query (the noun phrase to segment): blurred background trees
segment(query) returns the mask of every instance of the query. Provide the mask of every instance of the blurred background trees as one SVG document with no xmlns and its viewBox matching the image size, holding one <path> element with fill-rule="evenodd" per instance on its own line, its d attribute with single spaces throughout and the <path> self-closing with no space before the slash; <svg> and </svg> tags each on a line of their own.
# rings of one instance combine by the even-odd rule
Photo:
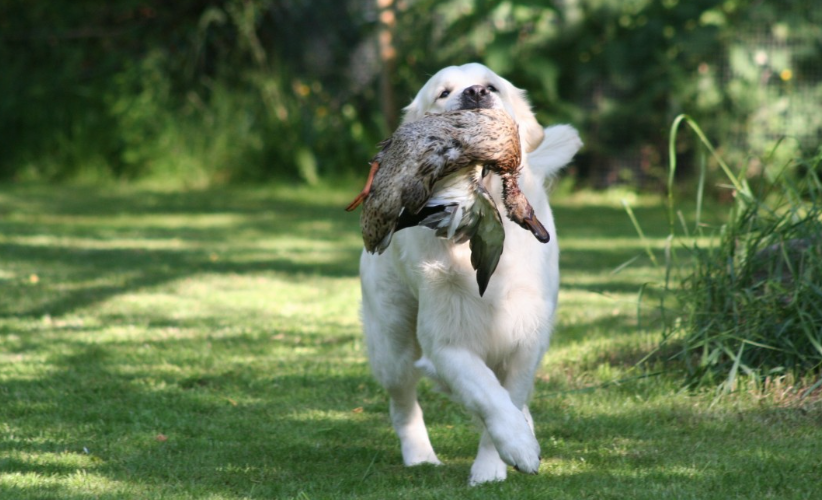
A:
<svg viewBox="0 0 822 500">
<path fill-rule="evenodd" d="M 286 178 L 306 181 L 363 171 L 378 141 L 390 134 L 402 108 L 429 76 L 445 65 L 481 61 L 528 92 L 543 124 L 570 122 L 579 128 L 587 145 L 571 173 L 577 181 L 601 187 L 624 182 L 637 186 L 656 186 L 666 164 L 668 127 L 673 117 L 685 111 L 697 119 L 726 157 L 755 173 L 779 141 L 777 153 L 786 160 L 818 149 L 822 125 L 822 13 L 813 0 L 449 0 L 121 0 L 114 2 L 4 0 L 0 5 L 0 178 L 20 180 L 75 180 L 146 179 L 192 186 Z M 693 145 L 683 141 L 678 152 L 682 166 L 690 163 Z"/>
</svg>

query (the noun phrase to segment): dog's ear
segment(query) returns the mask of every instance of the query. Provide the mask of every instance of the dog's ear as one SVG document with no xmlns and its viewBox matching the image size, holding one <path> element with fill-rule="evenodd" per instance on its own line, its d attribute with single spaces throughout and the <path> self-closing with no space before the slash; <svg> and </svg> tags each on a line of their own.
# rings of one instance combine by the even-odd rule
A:
<svg viewBox="0 0 822 500">
<path fill-rule="evenodd" d="M 403 117 L 400 123 L 404 124 L 416 121 L 422 118 L 430 108 L 426 103 L 432 102 L 431 95 L 436 87 L 439 75 L 442 71 L 429 79 L 418 92 L 410 104 L 403 109 Z"/>
<path fill-rule="evenodd" d="M 526 153 L 531 153 L 541 144 L 544 138 L 544 131 L 542 126 L 538 123 L 527 99 L 525 91 L 512 86 L 510 94 L 511 96 L 510 103 L 513 109 L 515 119 L 519 126 L 520 134 L 523 144 Z"/>
<path fill-rule="evenodd" d="M 402 124 L 413 122 L 420 119 L 426 113 L 422 110 L 421 101 L 422 101 L 421 97 L 422 91 L 420 91 L 411 103 L 403 109 L 403 117 L 401 121 Z"/>
<path fill-rule="evenodd" d="M 451 66 L 442 69 L 431 77 L 420 89 L 410 104 L 403 109 L 403 117 L 400 123 L 404 124 L 416 121 L 424 117 L 426 113 L 432 111 L 436 100 L 435 95 L 441 86 L 444 79 L 444 75 L 448 72 L 453 71 L 458 68 Z M 443 112 L 444 108 L 438 110 Z"/>
</svg>

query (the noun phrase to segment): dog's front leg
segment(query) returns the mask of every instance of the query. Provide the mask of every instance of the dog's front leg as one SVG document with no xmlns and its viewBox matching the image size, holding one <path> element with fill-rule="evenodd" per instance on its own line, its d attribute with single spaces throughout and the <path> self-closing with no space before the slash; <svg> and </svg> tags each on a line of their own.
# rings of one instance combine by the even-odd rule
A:
<svg viewBox="0 0 822 500">
<path fill-rule="evenodd" d="M 493 372 L 478 355 L 465 348 L 448 346 L 437 349 L 429 357 L 435 366 L 439 377 L 450 389 L 453 395 L 470 411 L 480 418 L 492 443 L 503 461 L 523 472 L 536 474 L 539 467 L 540 447 L 521 408 L 514 404 L 507 390 L 502 386 Z M 489 460 L 493 458 L 486 437 L 484 445 L 481 441 L 479 458 L 484 454 Z M 484 481 L 502 479 L 495 469 L 493 477 Z"/>
</svg>

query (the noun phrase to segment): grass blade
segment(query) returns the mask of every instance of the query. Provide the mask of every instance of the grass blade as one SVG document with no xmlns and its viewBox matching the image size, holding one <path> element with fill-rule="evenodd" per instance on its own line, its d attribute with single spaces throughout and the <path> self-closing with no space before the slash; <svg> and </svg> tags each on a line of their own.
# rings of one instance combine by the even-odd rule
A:
<svg viewBox="0 0 822 500">
<path fill-rule="evenodd" d="M 639 223 L 630 206 L 627 201 L 628 200 L 623 199 L 622 204 L 625 209 L 635 228 L 645 248 L 645 250 L 651 260 L 656 267 L 660 266 L 659 265 L 653 253 L 650 243 L 644 234 Z"/>
</svg>

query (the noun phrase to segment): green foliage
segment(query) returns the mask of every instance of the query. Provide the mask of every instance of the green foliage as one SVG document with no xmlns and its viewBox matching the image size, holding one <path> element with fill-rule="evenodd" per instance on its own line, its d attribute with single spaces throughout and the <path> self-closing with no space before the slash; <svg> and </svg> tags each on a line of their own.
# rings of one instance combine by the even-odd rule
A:
<svg viewBox="0 0 822 500">
<path fill-rule="evenodd" d="M 382 65 L 376 44 L 380 13 L 375 0 L 315 1 L 237 0 L 123 1 L 106 3 L 62 0 L 41 4 L 20 0 L 0 3 L 0 175 L 7 179 L 147 179 L 191 185 L 285 177 L 311 182 L 328 175 L 359 171 L 388 132 L 377 83 Z M 822 124 L 822 74 L 818 69 L 821 12 L 804 0 L 777 1 L 729 0 L 581 0 L 575 3 L 520 0 L 393 1 L 396 71 L 388 77 L 396 108 L 406 104 L 430 74 L 446 65 L 480 60 L 529 92 L 542 123 L 571 122 L 581 130 L 587 146 L 577 161 L 576 176 L 602 184 L 621 182 L 640 184 L 664 178 L 665 127 L 675 115 L 685 111 L 705 124 L 708 137 L 723 139 L 726 157 L 740 163 L 750 151 L 761 155 L 786 135 L 790 139 L 779 151 L 785 160 L 814 150 Z M 689 169 L 694 145 L 684 140 L 676 146 L 683 173 Z"/>
<path fill-rule="evenodd" d="M 0 176 L 21 179 L 151 179 L 164 183 L 198 185 L 235 180 L 300 177 L 306 181 L 365 162 L 381 136 L 365 125 L 356 99 L 345 100 L 350 91 L 337 77 L 353 34 L 363 30 L 359 12 L 337 12 L 336 2 L 282 2 L 227 0 L 206 6 L 197 1 L 167 2 L 126 1 L 103 6 L 95 3 L 58 0 L 45 9 L 20 1 L 4 2 L 0 8 L 0 60 L 5 70 L 0 75 L 0 161 Z M 323 42 L 313 56 L 306 47 L 313 40 Z M 314 28 L 320 24 L 329 27 L 318 35 Z"/>
<path fill-rule="evenodd" d="M 822 154 L 818 154 L 810 162 L 788 164 L 774 180 L 764 176 L 749 180 L 742 174 L 734 174 L 721 158 L 717 157 L 734 191 L 735 199 L 723 224 L 711 227 L 699 221 L 702 199 L 697 200 L 697 221 L 690 230 L 680 212 L 683 236 L 675 236 L 675 203 L 673 198 L 675 162 L 671 166 L 669 193 L 669 220 L 671 232 L 662 305 L 664 349 L 677 351 L 674 358 L 684 363 L 690 384 L 717 384 L 725 391 L 736 389 L 739 375 L 753 376 L 758 381 L 787 374 L 797 378 L 818 377 L 822 371 L 822 229 L 822 186 L 818 175 Z M 711 152 L 716 153 L 694 120 L 681 115 L 671 128 L 671 145 L 673 149 L 679 124 L 684 121 L 692 128 Z M 673 275 L 680 283 L 671 285 L 669 277 Z M 700 197 L 705 187 L 700 185 Z"/>
<path fill-rule="evenodd" d="M 571 122 L 582 131 L 586 146 L 576 161 L 576 174 L 602 185 L 621 181 L 641 185 L 653 180 L 664 186 L 667 124 L 678 114 L 686 112 L 705 124 L 708 137 L 721 138 L 727 155 L 741 162 L 749 152 L 765 153 L 784 135 L 792 136 L 791 147 L 779 149 L 787 159 L 816 149 L 820 111 L 813 96 L 822 89 L 822 73 L 806 58 L 819 55 L 819 12 L 803 1 L 765 2 L 702 0 L 631 1 L 587 0 L 563 3 L 515 1 L 477 1 L 427 2 L 421 13 L 404 13 L 400 53 L 407 54 L 405 67 L 395 81 L 410 93 L 440 66 L 479 59 L 529 92 L 542 123 Z M 692 142 L 681 141 L 675 150 L 680 159 L 680 175 L 692 170 L 694 150 Z"/>
</svg>

